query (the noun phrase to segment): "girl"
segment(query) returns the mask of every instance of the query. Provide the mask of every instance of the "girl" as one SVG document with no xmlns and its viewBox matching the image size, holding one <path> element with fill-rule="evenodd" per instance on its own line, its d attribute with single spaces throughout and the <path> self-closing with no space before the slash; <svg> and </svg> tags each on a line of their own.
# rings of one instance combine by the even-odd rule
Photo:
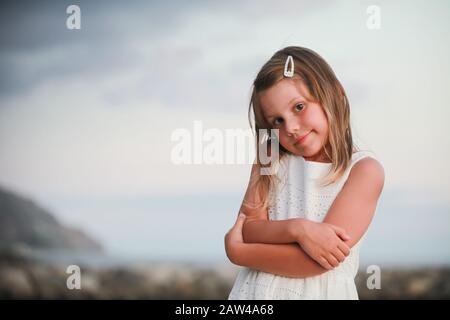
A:
<svg viewBox="0 0 450 320">
<path fill-rule="evenodd" d="M 384 169 L 371 152 L 358 150 L 353 141 L 351 132 L 349 103 L 344 90 L 331 68 L 317 52 L 301 47 L 287 47 L 275 53 L 259 72 L 254 82 L 249 109 L 249 118 L 253 108 L 257 146 L 259 151 L 260 129 L 274 129 L 279 149 L 276 175 L 265 175 L 261 173 L 262 165 L 257 157 L 252 169 L 249 184 L 236 222 L 225 237 L 225 247 L 228 258 L 235 264 L 245 267 L 240 270 L 228 299 L 358 299 L 354 278 L 358 269 L 359 245 L 373 217 L 384 183 Z"/>
</svg>

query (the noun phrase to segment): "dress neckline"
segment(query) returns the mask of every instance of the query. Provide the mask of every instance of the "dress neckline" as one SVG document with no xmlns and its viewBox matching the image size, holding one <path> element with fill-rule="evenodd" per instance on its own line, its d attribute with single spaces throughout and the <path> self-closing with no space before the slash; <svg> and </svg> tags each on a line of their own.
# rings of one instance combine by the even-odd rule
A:
<svg viewBox="0 0 450 320">
<path fill-rule="evenodd" d="M 290 156 L 295 158 L 302 159 L 302 160 L 306 165 L 310 166 L 327 167 L 332 165 L 332 162 L 324 162 L 312 161 L 304 160 L 306 159 L 302 156 L 291 154 L 290 155 Z M 352 153 L 352 160 L 354 156 L 354 155 L 358 153 L 363 152 L 363 150 L 359 150 Z"/>
<path fill-rule="evenodd" d="M 306 160 L 303 156 L 299 156 L 302 158 L 303 158 L 303 159 L 306 164 L 317 165 L 329 165 L 333 163 L 331 162 L 326 162 L 312 161 Z"/>
</svg>

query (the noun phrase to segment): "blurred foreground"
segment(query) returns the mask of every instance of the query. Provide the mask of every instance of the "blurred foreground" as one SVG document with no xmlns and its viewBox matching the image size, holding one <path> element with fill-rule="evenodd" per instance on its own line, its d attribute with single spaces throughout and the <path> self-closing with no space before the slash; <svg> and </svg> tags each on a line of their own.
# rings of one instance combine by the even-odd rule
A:
<svg viewBox="0 0 450 320">
<path fill-rule="evenodd" d="M 0 187 L 0 299 L 226 299 L 239 269 L 230 263 L 214 264 L 198 263 L 184 263 L 120 261 L 107 255 L 99 242 L 89 235 L 82 231 L 63 224 L 51 212 L 32 200 Z M 414 269 L 381 269 L 381 288 L 369 290 L 366 283 L 371 275 L 362 268 L 356 279 L 360 299 L 450 299 L 450 267 Z M 67 281 L 73 274 L 65 272 L 70 264 L 80 266 L 80 277 L 81 289 L 68 289 Z"/>
<path fill-rule="evenodd" d="M 30 259 L 2 251 L 0 255 L 0 299 L 226 299 L 236 276 L 238 268 L 230 264 L 201 266 L 185 263 L 138 263 L 125 266 L 105 266 L 97 267 L 80 265 L 81 271 L 81 289 L 68 290 L 66 282 L 70 274 L 66 273 L 67 264 L 49 263 Z M 401 269 L 381 270 L 381 289 L 369 290 L 366 285 L 367 278 L 371 275 L 361 270 L 356 279 L 360 299 L 450 299 L 450 268 L 424 268 L 420 269 L 403 270 Z"/>
</svg>

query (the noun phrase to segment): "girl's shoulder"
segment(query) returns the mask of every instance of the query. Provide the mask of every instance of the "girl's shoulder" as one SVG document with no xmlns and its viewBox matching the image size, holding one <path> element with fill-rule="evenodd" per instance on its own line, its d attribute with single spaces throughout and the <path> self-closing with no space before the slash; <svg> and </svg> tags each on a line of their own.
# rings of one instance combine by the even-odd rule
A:
<svg viewBox="0 0 450 320">
<path fill-rule="evenodd" d="M 363 175 L 369 176 L 370 175 L 379 176 L 381 179 L 381 173 L 384 172 L 382 165 L 377 156 L 373 151 L 369 150 L 357 150 L 353 152 L 351 160 L 340 179 L 345 185 L 351 177 Z"/>
<path fill-rule="evenodd" d="M 354 152 L 353 152 L 349 167 L 346 169 L 349 171 L 353 170 L 353 169 L 358 163 L 358 167 L 362 166 L 366 166 L 372 164 L 372 167 L 373 166 L 377 165 L 382 167 L 381 162 L 378 157 L 373 151 L 369 150 L 358 150 Z"/>
<path fill-rule="evenodd" d="M 368 162 L 372 161 L 373 162 L 378 162 L 381 166 L 381 162 L 379 160 L 378 156 L 373 151 L 369 150 L 356 150 L 352 155 L 350 166 L 352 167 L 356 165 L 356 163 L 360 162 L 361 161 Z"/>
<path fill-rule="evenodd" d="M 374 185 L 384 185 L 384 169 L 381 163 L 375 153 L 371 151 L 367 150 L 362 150 L 354 153 L 352 157 L 352 162 L 348 178 L 351 179 L 362 179 L 366 180 L 368 179 L 373 180 Z"/>
</svg>

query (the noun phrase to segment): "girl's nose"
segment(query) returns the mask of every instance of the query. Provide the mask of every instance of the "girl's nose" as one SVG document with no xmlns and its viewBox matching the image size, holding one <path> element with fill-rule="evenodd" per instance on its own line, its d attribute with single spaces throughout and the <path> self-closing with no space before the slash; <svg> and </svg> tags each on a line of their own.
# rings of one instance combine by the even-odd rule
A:
<svg viewBox="0 0 450 320">
<path fill-rule="evenodd" d="M 291 136 L 295 134 L 298 134 L 300 126 L 298 122 L 299 121 L 291 120 L 285 122 L 285 127 L 287 134 Z"/>
</svg>

